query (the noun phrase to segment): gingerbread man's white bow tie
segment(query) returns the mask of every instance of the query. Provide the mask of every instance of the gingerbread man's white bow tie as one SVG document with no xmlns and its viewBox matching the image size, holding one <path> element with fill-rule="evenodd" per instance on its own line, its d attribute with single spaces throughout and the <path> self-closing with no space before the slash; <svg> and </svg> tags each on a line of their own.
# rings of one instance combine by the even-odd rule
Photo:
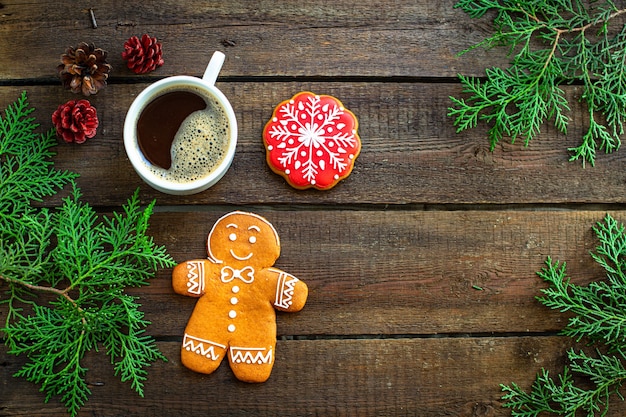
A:
<svg viewBox="0 0 626 417">
<path fill-rule="evenodd" d="M 225 283 L 231 282 L 235 278 L 239 279 L 248 284 L 252 283 L 254 280 L 254 270 L 252 267 L 248 266 L 240 270 L 228 266 L 224 266 L 221 271 L 221 281 Z"/>
</svg>

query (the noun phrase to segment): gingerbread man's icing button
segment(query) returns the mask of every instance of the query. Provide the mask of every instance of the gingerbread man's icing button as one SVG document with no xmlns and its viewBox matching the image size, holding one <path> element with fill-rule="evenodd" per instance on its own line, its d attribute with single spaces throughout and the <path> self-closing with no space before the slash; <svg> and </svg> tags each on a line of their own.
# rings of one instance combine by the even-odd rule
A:
<svg viewBox="0 0 626 417">
<path fill-rule="evenodd" d="M 342 103 L 334 97 L 326 95 L 319 95 L 309 92 L 300 92 L 290 99 L 282 102 L 275 108 L 272 116 L 265 126 L 263 133 L 267 163 L 273 171 L 284 177 L 291 186 L 298 189 L 314 188 L 322 190 L 330 189 L 351 173 L 355 161 L 361 150 L 361 142 L 357 132 L 358 124 L 356 116 L 344 107 Z"/>
</svg>

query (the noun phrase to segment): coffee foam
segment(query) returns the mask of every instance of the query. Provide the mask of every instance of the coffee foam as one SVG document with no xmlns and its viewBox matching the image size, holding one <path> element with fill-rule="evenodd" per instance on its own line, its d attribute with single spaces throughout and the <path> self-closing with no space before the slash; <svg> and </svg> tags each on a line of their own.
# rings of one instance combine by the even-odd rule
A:
<svg viewBox="0 0 626 417">
<path fill-rule="evenodd" d="M 202 178 L 212 173 L 222 162 L 227 152 L 230 133 L 228 120 L 225 111 L 218 102 L 208 101 L 206 109 L 191 113 L 181 124 L 176 134 L 171 147 L 172 165 L 167 170 L 147 162 L 147 166 L 153 174 L 166 180 L 181 183 L 188 183 Z"/>
</svg>

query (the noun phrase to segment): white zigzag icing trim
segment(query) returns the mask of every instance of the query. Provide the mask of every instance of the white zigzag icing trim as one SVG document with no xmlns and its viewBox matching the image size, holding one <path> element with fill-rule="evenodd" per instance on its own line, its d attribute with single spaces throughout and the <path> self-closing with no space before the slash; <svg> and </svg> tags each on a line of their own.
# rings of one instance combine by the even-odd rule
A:
<svg viewBox="0 0 626 417">
<path fill-rule="evenodd" d="M 198 295 L 201 294 L 204 289 L 204 266 L 202 262 L 187 261 L 187 266 L 188 272 L 187 276 L 188 280 L 187 284 L 189 293 Z"/>
<path fill-rule="evenodd" d="M 259 364 L 272 364 L 272 349 L 262 348 L 255 348 L 235 347 L 231 346 L 230 349 L 231 361 L 234 363 Z M 267 353 L 263 353 L 267 351 Z"/>
<path fill-rule="evenodd" d="M 292 305 L 292 302 L 294 291 L 295 286 L 298 281 L 298 279 L 286 273 L 281 272 L 278 279 L 275 306 L 287 309 Z"/>
<path fill-rule="evenodd" d="M 225 350 L 226 346 L 221 344 L 198 338 L 185 334 L 183 342 L 183 347 L 187 350 L 212 360 L 218 360 L 220 356 L 219 353 L 215 353 L 214 347 L 218 347 Z"/>
</svg>

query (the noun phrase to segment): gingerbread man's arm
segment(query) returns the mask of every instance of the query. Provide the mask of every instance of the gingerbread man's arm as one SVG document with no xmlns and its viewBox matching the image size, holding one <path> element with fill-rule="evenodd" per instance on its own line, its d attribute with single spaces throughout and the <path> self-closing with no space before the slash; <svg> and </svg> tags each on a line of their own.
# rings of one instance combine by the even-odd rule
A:
<svg viewBox="0 0 626 417">
<path fill-rule="evenodd" d="M 175 292 L 179 294 L 195 297 L 199 297 L 205 293 L 205 278 L 210 272 L 214 264 L 208 260 L 204 259 L 200 259 L 198 260 L 191 260 L 180 263 L 173 269 L 172 276 L 172 285 Z"/>
<path fill-rule="evenodd" d="M 268 268 L 263 272 L 270 274 L 270 282 L 275 282 L 275 295 L 273 301 L 273 306 L 278 310 L 288 312 L 296 312 L 301 310 L 305 305 L 308 295 L 308 288 L 306 284 L 294 276 L 275 268 Z"/>
</svg>

